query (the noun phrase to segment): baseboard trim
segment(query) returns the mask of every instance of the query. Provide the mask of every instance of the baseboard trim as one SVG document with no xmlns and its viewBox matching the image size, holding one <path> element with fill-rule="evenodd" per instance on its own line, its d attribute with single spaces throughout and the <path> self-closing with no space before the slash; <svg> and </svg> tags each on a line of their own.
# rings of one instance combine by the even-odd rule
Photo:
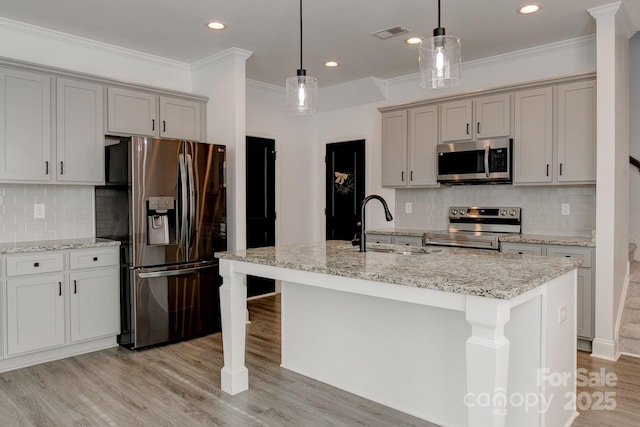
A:
<svg viewBox="0 0 640 427">
<path fill-rule="evenodd" d="M 591 357 L 594 357 L 607 360 L 613 361 L 617 361 L 620 355 L 616 350 L 617 346 L 615 341 L 609 340 L 599 339 L 597 338 L 592 341 L 592 350 Z"/>
</svg>

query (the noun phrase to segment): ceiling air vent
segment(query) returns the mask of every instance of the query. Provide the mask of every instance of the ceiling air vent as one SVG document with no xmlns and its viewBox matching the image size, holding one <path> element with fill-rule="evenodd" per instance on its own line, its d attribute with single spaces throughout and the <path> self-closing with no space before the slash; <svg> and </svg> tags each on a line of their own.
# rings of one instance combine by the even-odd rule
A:
<svg viewBox="0 0 640 427">
<path fill-rule="evenodd" d="M 409 30 L 401 26 L 396 26 L 377 31 L 371 34 L 375 37 L 379 39 L 384 40 L 403 34 L 408 33 Z"/>
</svg>

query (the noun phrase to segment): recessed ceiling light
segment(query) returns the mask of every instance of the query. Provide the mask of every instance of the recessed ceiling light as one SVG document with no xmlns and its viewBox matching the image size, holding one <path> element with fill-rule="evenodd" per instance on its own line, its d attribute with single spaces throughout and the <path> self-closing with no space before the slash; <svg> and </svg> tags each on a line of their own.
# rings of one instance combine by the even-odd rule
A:
<svg viewBox="0 0 640 427">
<path fill-rule="evenodd" d="M 517 13 L 525 15 L 532 14 L 536 13 L 542 9 L 542 6 L 538 4 L 532 3 L 531 4 L 527 4 L 523 5 L 517 9 Z"/>
<path fill-rule="evenodd" d="M 335 61 L 326 61 L 324 65 L 329 68 L 334 68 L 339 66 L 339 63 Z"/>
<path fill-rule="evenodd" d="M 412 45 L 420 44 L 422 42 L 422 38 L 418 37 L 411 37 L 405 40 L 406 45 L 407 44 Z"/>
<path fill-rule="evenodd" d="M 226 26 L 224 23 L 217 21 L 213 21 L 206 24 L 208 28 L 215 30 L 221 30 L 226 28 Z"/>
</svg>

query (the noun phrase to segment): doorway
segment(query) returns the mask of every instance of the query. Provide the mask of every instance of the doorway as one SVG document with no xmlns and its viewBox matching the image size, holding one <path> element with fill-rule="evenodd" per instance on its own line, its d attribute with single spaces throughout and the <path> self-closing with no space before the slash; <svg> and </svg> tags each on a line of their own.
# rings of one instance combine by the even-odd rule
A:
<svg viewBox="0 0 640 427">
<path fill-rule="evenodd" d="M 272 139 L 246 136 L 246 212 L 247 248 L 255 248 L 275 245 L 275 223 L 276 219 L 275 200 L 275 140 Z M 275 292 L 275 280 L 252 276 L 247 276 L 247 296 L 252 297 Z"/>
<path fill-rule="evenodd" d="M 365 186 L 365 140 L 356 140 L 343 142 L 327 144 L 326 149 L 326 240 L 351 240 L 358 230 L 357 223 L 360 219 L 360 204 L 364 198 Z"/>
</svg>

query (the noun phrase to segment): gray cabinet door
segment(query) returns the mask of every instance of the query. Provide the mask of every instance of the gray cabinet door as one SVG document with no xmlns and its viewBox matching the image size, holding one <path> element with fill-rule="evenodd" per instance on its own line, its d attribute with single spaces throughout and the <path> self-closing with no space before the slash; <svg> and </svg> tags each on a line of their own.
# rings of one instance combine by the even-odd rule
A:
<svg viewBox="0 0 640 427">
<path fill-rule="evenodd" d="M 158 99 L 156 95 L 124 89 L 110 87 L 108 90 L 108 132 L 132 135 L 157 136 L 159 127 L 157 107 L 158 105 Z"/>
<path fill-rule="evenodd" d="M 408 149 L 409 155 L 408 160 L 409 166 L 408 175 L 408 182 L 409 186 L 437 186 L 437 155 L 436 151 L 438 139 L 438 110 L 437 106 L 429 106 L 409 110 L 409 145 Z"/>
<path fill-rule="evenodd" d="M 57 83 L 57 134 L 56 145 L 57 149 L 56 178 L 58 182 L 101 184 L 104 180 L 104 163 L 103 86 L 90 83 L 58 78 Z"/>
<path fill-rule="evenodd" d="M 407 171 L 407 110 L 388 112 L 382 114 L 382 187 L 406 187 L 408 182 Z"/>
<path fill-rule="evenodd" d="M 173 138 L 197 141 L 201 141 L 201 135 L 200 110 L 201 104 L 196 102 L 168 97 L 160 97 L 160 136 L 164 138 Z"/>
<path fill-rule="evenodd" d="M 596 81 L 588 81 L 558 86 L 558 162 L 557 177 L 559 183 L 595 182 L 596 178 Z"/>
<path fill-rule="evenodd" d="M 28 72 L 1 68 L 0 73 L 0 180 L 48 182 L 52 180 L 54 174 L 51 162 L 51 80 L 49 76 Z"/>
<path fill-rule="evenodd" d="M 553 90 L 550 86 L 546 88 L 535 89 L 518 92 L 515 96 L 514 173 L 514 184 L 549 183 L 553 182 Z"/>
</svg>

